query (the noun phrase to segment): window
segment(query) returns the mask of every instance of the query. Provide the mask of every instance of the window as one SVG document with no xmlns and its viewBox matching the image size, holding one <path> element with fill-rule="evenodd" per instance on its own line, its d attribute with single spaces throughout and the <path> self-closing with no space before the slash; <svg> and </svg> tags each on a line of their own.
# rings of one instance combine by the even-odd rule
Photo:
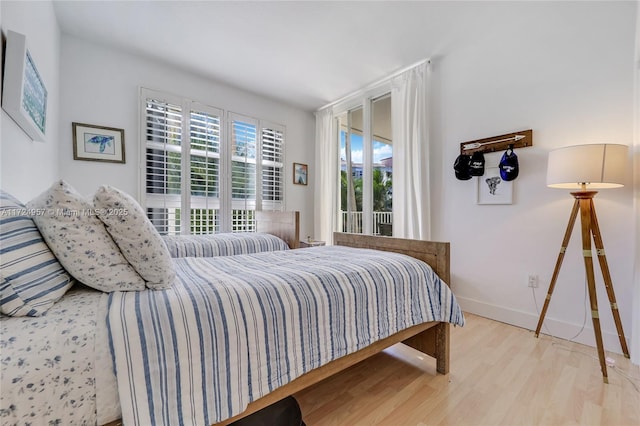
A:
<svg viewBox="0 0 640 426">
<path fill-rule="evenodd" d="M 283 210 L 284 127 L 230 112 L 225 123 L 223 110 L 143 88 L 141 95 L 143 118 L 141 129 L 144 141 L 143 169 L 144 201 L 148 216 L 161 234 L 201 234 L 234 231 L 255 231 L 255 210 Z"/>
<path fill-rule="evenodd" d="M 362 101 L 362 105 L 355 106 L 337 115 L 339 133 L 340 155 L 341 159 L 340 170 L 341 193 L 340 217 L 342 232 L 364 233 L 378 235 L 392 235 L 392 164 L 393 148 L 391 130 L 391 98 L 389 94 L 384 94 L 374 99 L 367 98 Z"/>
<path fill-rule="evenodd" d="M 284 131 L 282 127 L 278 126 L 262 126 L 262 145 L 261 149 L 262 159 L 261 168 L 262 206 L 262 210 L 282 210 L 284 195 L 283 189 L 284 155 Z"/>
</svg>

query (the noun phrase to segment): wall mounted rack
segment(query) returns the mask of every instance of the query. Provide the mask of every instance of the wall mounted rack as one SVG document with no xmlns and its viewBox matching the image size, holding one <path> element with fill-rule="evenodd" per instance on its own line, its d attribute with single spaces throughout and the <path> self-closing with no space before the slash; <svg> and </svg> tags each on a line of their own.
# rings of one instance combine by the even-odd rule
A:
<svg viewBox="0 0 640 426">
<path fill-rule="evenodd" d="M 512 149 L 533 146 L 533 131 L 531 129 L 522 131 L 471 141 L 460 143 L 460 153 L 463 154 L 471 155 L 475 152 L 489 153 L 490 152 L 503 151 L 511 147 Z"/>
</svg>

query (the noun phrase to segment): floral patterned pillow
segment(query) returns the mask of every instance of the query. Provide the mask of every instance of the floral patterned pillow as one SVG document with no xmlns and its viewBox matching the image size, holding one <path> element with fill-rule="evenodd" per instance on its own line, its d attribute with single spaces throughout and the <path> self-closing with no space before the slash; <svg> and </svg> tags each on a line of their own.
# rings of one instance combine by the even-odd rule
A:
<svg viewBox="0 0 640 426">
<path fill-rule="evenodd" d="M 124 257 L 101 221 L 95 214 L 93 207 L 66 182 L 61 180 L 52 185 L 52 187 L 28 203 L 27 207 L 37 212 L 33 218 L 46 243 L 66 270 L 75 278 L 86 285 L 105 292 L 144 290 L 145 282 Z"/>
<path fill-rule="evenodd" d="M 136 200 L 129 195 L 118 189 L 106 185 L 100 187 L 94 195 L 94 206 L 99 217 L 127 260 L 147 283 L 147 287 L 154 289 L 162 289 L 169 288 L 174 282 L 176 275 L 174 265 L 167 247 L 158 232 Z"/>
</svg>

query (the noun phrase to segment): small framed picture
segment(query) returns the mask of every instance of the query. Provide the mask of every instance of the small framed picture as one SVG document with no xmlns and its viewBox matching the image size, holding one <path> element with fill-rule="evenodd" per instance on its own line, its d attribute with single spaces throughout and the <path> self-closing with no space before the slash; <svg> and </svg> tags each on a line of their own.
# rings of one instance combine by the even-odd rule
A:
<svg viewBox="0 0 640 426">
<path fill-rule="evenodd" d="M 74 160 L 98 161 L 120 163 L 125 163 L 124 130 L 116 128 L 72 122 L 73 132 Z"/>
<path fill-rule="evenodd" d="M 501 179 L 498 167 L 490 167 L 485 169 L 485 175 L 478 177 L 477 188 L 477 204 L 512 204 L 513 198 L 513 181 L 504 181 Z"/>
<path fill-rule="evenodd" d="M 307 185 L 308 179 L 308 165 L 300 163 L 293 163 L 293 184 Z"/>
</svg>

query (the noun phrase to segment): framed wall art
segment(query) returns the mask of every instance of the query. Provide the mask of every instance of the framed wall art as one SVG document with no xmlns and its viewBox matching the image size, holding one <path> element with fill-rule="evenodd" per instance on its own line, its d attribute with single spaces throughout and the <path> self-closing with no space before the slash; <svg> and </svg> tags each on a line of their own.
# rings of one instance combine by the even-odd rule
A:
<svg viewBox="0 0 640 426">
<path fill-rule="evenodd" d="M 308 181 L 308 165 L 300 163 L 293 163 L 293 184 L 307 185 Z"/>
<path fill-rule="evenodd" d="M 8 31 L 5 53 L 5 62 L 2 107 L 7 113 L 33 141 L 45 142 L 47 110 L 47 89 L 38 71 L 34 60 L 27 46 L 25 35 L 12 31 Z"/>
<path fill-rule="evenodd" d="M 478 177 L 477 186 L 477 204 L 512 204 L 513 200 L 513 181 L 504 181 L 501 179 L 498 167 L 489 167 L 485 169 L 485 174 Z"/>
<path fill-rule="evenodd" d="M 79 123 L 72 123 L 73 131 L 73 142 L 74 160 L 98 161 L 120 163 L 125 163 L 124 130 L 116 128 Z"/>
</svg>

